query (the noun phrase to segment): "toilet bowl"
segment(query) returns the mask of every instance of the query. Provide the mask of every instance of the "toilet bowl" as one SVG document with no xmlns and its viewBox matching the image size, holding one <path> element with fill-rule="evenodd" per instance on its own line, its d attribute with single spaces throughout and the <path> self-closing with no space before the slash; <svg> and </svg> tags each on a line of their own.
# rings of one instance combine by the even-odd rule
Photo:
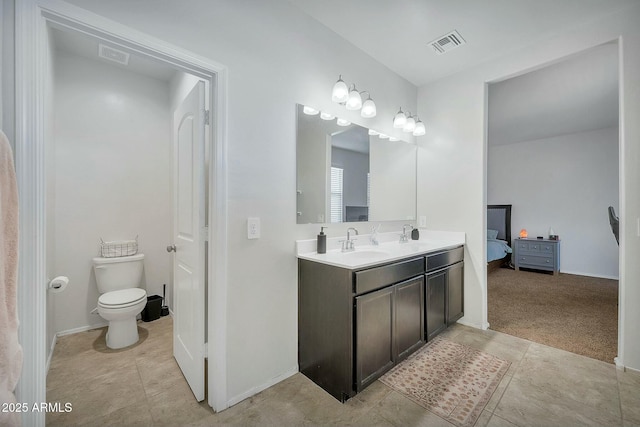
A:
<svg viewBox="0 0 640 427">
<path fill-rule="evenodd" d="M 100 296 L 98 303 L 98 312 L 100 316 L 109 322 L 109 325 L 106 337 L 106 343 L 109 348 L 117 349 L 129 346 L 136 343 L 139 339 L 136 316 L 145 308 L 147 300 L 147 295 L 145 290 L 138 288 L 131 288 L 122 290 L 108 292 Z"/>
<path fill-rule="evenodd" d="M 142 277 L 144 254 L 139 254 L 130 256 L 109 258 L 99 257 L 93 258 L 93 262 L 98 290 L 101 295 L 98 300 L 98 312 L 100 316 L 109 322 L 106 340 L 107 348 L 118 349 L 135 344 L 139 339 L 136 316 L 144 309 L 147 302 L 147 295 L 145 290 L 139 287 Z"/>
</svg>

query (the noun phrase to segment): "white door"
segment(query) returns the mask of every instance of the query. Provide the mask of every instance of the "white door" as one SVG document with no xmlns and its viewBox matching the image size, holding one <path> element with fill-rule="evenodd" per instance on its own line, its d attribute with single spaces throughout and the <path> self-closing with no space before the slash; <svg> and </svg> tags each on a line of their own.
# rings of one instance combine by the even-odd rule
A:
<svg viewBox="0 0 640 427">
<path fill-rule="evenodd" d="M 174 315 L 173 348 L 174 356 L 193 392 L 198 401 L 204 400 L 205 362 L 205 249 L 205 153 L 204 149 L 205 133 L 205 113 L 204 82 L 200 81 L 175 111 L 173 128 L 174 136 L 174 244 L 166 249 L 174 251 L 173 260 L 174 282 Z"/>
</svg>

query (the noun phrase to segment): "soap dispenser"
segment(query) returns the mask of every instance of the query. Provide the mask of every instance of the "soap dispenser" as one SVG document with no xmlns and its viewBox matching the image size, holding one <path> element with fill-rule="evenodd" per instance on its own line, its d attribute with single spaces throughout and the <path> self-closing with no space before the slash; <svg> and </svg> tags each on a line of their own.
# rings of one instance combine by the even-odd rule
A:
<svg viewBox="0 0 640 427">
<path fill-rule="evenodd" d="M 326 235 L 323 230 L 328 227 L 321 227 L 321 231 L 317 236 L 317 252 L 318 254 L 322 254 L 326 253 Z"/>
</svg>

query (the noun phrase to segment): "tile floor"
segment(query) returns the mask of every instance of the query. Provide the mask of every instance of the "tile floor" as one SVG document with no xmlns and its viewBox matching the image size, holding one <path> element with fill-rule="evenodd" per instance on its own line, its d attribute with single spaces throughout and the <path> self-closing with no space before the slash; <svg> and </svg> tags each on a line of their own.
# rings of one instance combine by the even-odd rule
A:
<svg viewBox="0 0 640 427">
<path fill-rule="evenodd" d="M 107 349 L 104 342 L 105 328 L 62 337 L 58 339 L 47 380 L 48 402 L 72 402 L 73 410 L 68 413 L 52 413 L 47 415 L 47 426 L 181 426 L 240 425 L 278 426 L 295 425 L 420 426 L 453 426 L 390 389 L 378 381 L 345 404 L 341 404 L 300 373 L 218 414 L 213 413 L 207 405 L 195 401 L 172 356 L 172 322 L 169 316 L 153 322 L 139 324 L 141 341 L 133 347 L 116 351 Z M 511 361 L 512 365 L 478 420 L 475 426 L 640 426 L 640 374 L 621 371 L 609 364 L 492 331 L 481 331 L 456 324 L 443 333 L 444 337 Z"/>
</svg>

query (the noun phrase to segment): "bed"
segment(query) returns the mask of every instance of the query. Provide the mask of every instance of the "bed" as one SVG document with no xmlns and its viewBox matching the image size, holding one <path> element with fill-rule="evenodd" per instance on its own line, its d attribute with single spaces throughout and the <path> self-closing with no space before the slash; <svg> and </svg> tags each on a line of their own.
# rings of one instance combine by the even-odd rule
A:
<svg viewBox="0 0 640 427">
<path fill-rule="evenodd" d="M 487 205 L 487 272 L 489 273 L 505 265 L 508 265 L 511 259 L 511 243 L 511 209 L 512 205 Z"/>
</svg>

